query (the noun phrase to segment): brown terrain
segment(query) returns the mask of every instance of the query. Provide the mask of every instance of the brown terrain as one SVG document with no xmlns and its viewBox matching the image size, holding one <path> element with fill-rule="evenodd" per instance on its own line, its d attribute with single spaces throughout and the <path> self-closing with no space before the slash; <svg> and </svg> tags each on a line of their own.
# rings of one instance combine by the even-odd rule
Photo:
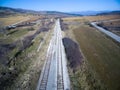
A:
<svg viewBox="0 0 120 90">
<path fill-rule="evenodd" d="M 35 90 L 37 86 L 38 80 L 42 70 L 44 62 L 45 62 L 46 54 L 50 40 L 53 35 L 53 29 L 55 25 L 56 16 L 57 17 L 61 17 L 61 22 L 60 22 L 62 30 L 62 36 L 64 36 L 62 40 L 65 49 L 67 60 L 67 65 L 69 73 L 71 84 L 71 90 L 119 90 L 120 88 L 120 77 L 119 79 L 120 73 L 120 46 L 110 38 L 105 35 L 92 26 L 91 27 L 90 22 L 98 21 L 100 26 L 118 35 L 120 35 L 120 21 L 101 22 L 104 21 L 118 19 L 120 19 L 120 15 L 106 15 L 90 16 L 64 17 L 64 18 L 60 15 L 55 14 L 55 17 L 52 15 L 22 14 L 24 15 L 21 14 L 17 15 L 11 15 L 3 17 L 0 17 L 0 89 L 3 90 L 18 90 L 16 89 L 25 90 Z M 37 50 L 41 43 L 43 43 L 38 52 Z"/>
<path fill-rule="evenodd" d="M 119 62 L 120 58 L 119 52 L 120 54 L 120 46 L 110 38 L 96 29 L 97 28 L 92 27 L 90 24 L 91 21 L 99 21 L 114 20 L 119 19 L 119 17 L 120 15 L 104 15 L 100 16 L 89 16 L 79 17 L 63 18 L 62 21 L 62 27 L 66 40 L 68 40 L 67 45 L 66 43 L 65 48 L 68 60 L 68 64 L 71 82 L 72 90 L 115 90 L 119 90 L 120 87 L 119 86 L 120 81 L 119 77 L 120 73 L 119 70 L 120 66 Z M 115 22 L 112 22 L 112 25 L 107 22 L 106 28 L 111 26 L 113 27 L 114 25 L 114 28 L 119 26 L 119 24 L 117 20 L 115 24 Z M 69 50 L 66 49 L 69 48 Z M 73 69 L 76 68 L 75 70 Z M 79 48 L 79 52 L 78 50 Z"/>
<path fill-rule="evenodd" d="M 116 21 L 103 22 L 99 23 L 98 25 L 106 29 L 107 30 L 108 30 L 120 36 L 120 19 Z"/>
</svg>

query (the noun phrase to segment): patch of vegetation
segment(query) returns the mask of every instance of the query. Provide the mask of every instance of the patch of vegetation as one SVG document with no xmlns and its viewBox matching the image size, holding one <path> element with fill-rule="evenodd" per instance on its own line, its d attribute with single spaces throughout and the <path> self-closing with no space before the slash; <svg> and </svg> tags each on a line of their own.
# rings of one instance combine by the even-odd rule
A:
<svg viewBox="0 0 120 90">
<path fill-rule="evenodd" d="M 7 31 L 7 35 L 5 37 L 1 37 L 0 44 L 0 54 L 5 57 L 3 57 L 2 60 L 4 59 L 5 63 L 6 64 L 4 64 L 0 62 L 0 89 L 10 90 L 19 89 L 19 87 L 23 89 L 29 88 L 28 90 L 31 88 L 34 90 L 35 89 L 37 84 L 36 84 L 39 77 L 40 69 L 41 71 L 44 60 L 42 61 L 41 62 L 41 58 L 46 55 L 43 55 L 43 52 L 45 52 L 46 46 L 46 40 L 45 43 L 43 46 L 42 50 L 40 54 L 37 51 L 38 47 L 41 41 L 42 43 L 43 39 L 43 38 L 48 31 L 49 33 L 49 28 L 42 28 L 45 26 L 31 26 L 33 27 L 29 27 L 23 28 L 21 27 L 13 29 Z M 50 24 L 49 22 L 46 24 L 52 25 L 53 23 Z M 36 59 L 41 55 L 40 59 Z M 48 35 L 49 38 L 52 34 L 50 36 Z M 37 29 L 38 27 L 40 29 Z M 30 32 L 32 33 L 27 33 Z M 45 23 L 44 21 L 43 23 Z M 47 26 L 49 27 L 51 26 Z M 35 27 L 36 29 L 34 29 Z M 49 40 L 48 38 L 47 40 Z M 2 53 L 1 51 L 2 49 Z M 34 30 L 36 31 L 33 31 Z M 47 44 L 48 46 L 48 43 Z"/>
<path fill-rule="evenodd" d="M 8 37 L 15 39 L 16 37 L 17 39 L 24 35 L 28 33 L 28 29 L 20 29 L 22 30 L 17 30 L 13 33 L 11 35 L 11 32 L 7 34 L 11 36 Z"/>
<path fill-rule="evenodd" d="M 23 74 L 28 68 L 33 59 L 36 60 L 36 54 L 37 56 L 36 51 L 36 47 L 37 49 L 36 44 L 37 43 L 32 43 L 32 44 L 23 50 L 18 51 L 20 50 L 16 48 L 11 51 L 8 56 L 9 56 L 10 60 L 7 67 L 5 66 L 0 68 L 2 69 L 1 72 L 2 73 L 3 71 L 3 74 L 0 79 L 0 84 L 1 88 L 0 86 L 1 89 L 5 88 L 9 88 L 5 86 L 11 86 L 16 77 L 18 77 L 18 75 Z"/>
<path fill-rule="evenodd" d="M 66 36 L 69 37 L 75 41 L 77 41 L 80 47 L 83 57 L 84 57 L 82 61 L 83 61 L 80 65 L 79 69 L 75 72 L 73 72 L 73 68 L 72 68 L 68 66 L 71 81 L 72 90 L 119 90 L 120 88 L 119 86 L 120 80 L 119 78 L 120 74 L 119 70 L 120 66 L 120 54 L 119 56 L 120 50 L 120 44 L 117 43 L 109 37 L 97 30 L 88 23 L 91 21 L 108 20 L 115 19 L 119 19 L 118 15 L 109 15 L 105 16 L 89 16 L 74 18 L 65 18 L 63 19 L 63 23 L 67 24 L 67 28 L 69 28 L 65 31 L 64 31 Z M 68 62 L 68 65 L 69 65 L 70 62 Z"/>
<path fill-rule="evenodd" d="M 72 86 L 72 90 L 106 90 L 105 86 L 102 82 L 102 85 L 101 82 L 99 78 L 100 77 L 96 77 L 96 73 L 92 70 L 91 66 L 89 65 L 88 64 L 85 59 L 81 64 L 79 70 L 78 68 L 77 72 L 73 73 L 70 74 L 70 77 Z"/>
<path fill-rule="evenodd" d="M 80 45 L 82 51 L 87 60 L 93 68 L 98 74 L 100 76 L 101 80 L 105 81 L 104 82 L 107 86 L 109 90 L 114 90 L 119 88 L 120 79 L 119 78 L 120 74 L 119 70 L 120 66 L 120 54 L 119 56 L 120 51 L 120 47 L 110 39 L 105 36 L 105 35 L 93 28 L 88 26 L 89 25 L 82 25 L 73 30 L 76 38 Z"/>
<path fill-rule="evenodd" d="M 118 21 L 112 21 L 106 22 L 102 22 L 98 24 L 100 26 L 107 30 L 112 32 L 120 36 L 120 20 L 116 20 Z"/>
<path fill-rule="evenodd" d="M 106 20 L 107 20 L 120 19 L 120 15 L 100 15 L 96 16 L 85 16 L 84 19 L 86 19 L 90 21 L 102 21 L 103 19 L 103 21 Z"/>
<path fill-rule="evenodd" d="M 16 23 L 20 21 L 28 19 L 29 16 L 19 15 L 14 15 L 16 16 L 12 16 L 0 17 L 0 22 L 2 23 L 2 27 Z"/>
<path fill-rule="evenodd" d="M 67 58 L 69 63 L 69 68 L 70 66 L 73 70 L 74 73 L 81 64 L 83 58 L 80 51 L 79 52 L 79 48 L 78 44 L 69 38 L 65 38 L 67 37 L 63 38 L 63 44 L 65 48 Z"/>
</svg>

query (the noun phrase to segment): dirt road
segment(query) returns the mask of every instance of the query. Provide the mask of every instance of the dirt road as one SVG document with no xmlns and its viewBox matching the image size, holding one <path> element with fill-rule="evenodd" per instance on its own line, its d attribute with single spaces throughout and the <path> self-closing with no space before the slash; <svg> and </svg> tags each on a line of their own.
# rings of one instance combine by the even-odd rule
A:
<svg viewBox="0 0 120 90">
<path fill-rule="evenodd" d="M 98 29 L 100 31 L 104 33 L 116 41 L 120 43 L 120 36 L 117 35 L 101 27 L 96 24 L 100 22 L 92 22 L 91 25 Z M 105 22 L 105 21 L 104 20 L 104 22 Z M 106 20 L 106 22 L 107 22 L 107 21 Z"/>
</svg>

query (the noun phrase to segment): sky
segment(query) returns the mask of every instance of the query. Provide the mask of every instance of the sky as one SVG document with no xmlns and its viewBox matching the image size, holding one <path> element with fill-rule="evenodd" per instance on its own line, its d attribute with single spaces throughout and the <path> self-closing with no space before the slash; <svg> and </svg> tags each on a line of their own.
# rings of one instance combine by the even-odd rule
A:
<svg viewBox="0 0 120 90">
<path fill-rule="evenodd" d="M 41 11 L 57 11 L 68 12 L 85 11 L 99 11 L 110 10 L 108 11 L 113 10 L 120 10 L 120 0 L 0 0 L 0 6 L 4 6 L 8 7 L 19 8 L 32 10 Z"/>
</svg>

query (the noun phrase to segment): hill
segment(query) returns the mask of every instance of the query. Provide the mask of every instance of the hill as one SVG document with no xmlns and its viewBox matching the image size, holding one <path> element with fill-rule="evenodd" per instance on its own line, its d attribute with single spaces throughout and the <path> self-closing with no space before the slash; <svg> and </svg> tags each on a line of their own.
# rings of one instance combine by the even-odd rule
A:
<svg viewBox="0 0 120 90">
<path fill-rule="evenodd" d="M 120 10 L 116 11 L 113 11 L 101 13 L 97 14 L 98 15 L 120 15 Z"/>
<path fill-rule="evenodd" d="M 115 14 L 113 15 L 118 14 L 120 14 L 120 11 L 79 11 L 77 12 L 69 12 L 71 13 L 85 16 L 96 15 L 110 15 L 108 14 L 112 15 Z"/>
<path fill-rule="evenodd" d="M 57 16 L 55 15 L 62 16 L 82 16 L 78 14 L 72 14 L 63 12 L 53 11 L 39 11 L 29 10 L 16 8 L 4 7 L 0 7 L 0 16 L 12 15 L 17 14 L 29 14 L 42 15 L 40 14 L 45 15 L 53 15 Z"/>
</svg>

